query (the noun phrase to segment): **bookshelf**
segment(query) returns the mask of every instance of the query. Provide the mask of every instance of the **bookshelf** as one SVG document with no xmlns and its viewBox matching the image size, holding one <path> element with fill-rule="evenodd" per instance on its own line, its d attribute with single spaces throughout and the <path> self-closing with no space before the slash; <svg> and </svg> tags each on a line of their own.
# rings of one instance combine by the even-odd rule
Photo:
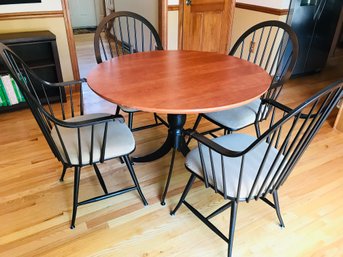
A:
<svg viewBox="0 0 343 257">
<path fill-rule="evenodd" d="M 50 82 L 62 82 L 62 76 L 55 35 L 49 31 L 36 31 L 32 32 L 24 32 L 0 34 L 0 41 L 12 49 L 18 56 L 22 58 L 27 65 L 41 78 Z M 21 109 L 27 107 L 26 102 L 13 105 L 0 107 L 0 113 Z M 50 101 L 52 102 L 59 101 L 59 90 L 56 88 L 50 88 L 47 92 Z M 0 75 L 6 75 L 7 73 L 4 66 L 0 61 Z M 38 95 L 43 97 L 43 93 L 38 89 Z"/>
</svg>

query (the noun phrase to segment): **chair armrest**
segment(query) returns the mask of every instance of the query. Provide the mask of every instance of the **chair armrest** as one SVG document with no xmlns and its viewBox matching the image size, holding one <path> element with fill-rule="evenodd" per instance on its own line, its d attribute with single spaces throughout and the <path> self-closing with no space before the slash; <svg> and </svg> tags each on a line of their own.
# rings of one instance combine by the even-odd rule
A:
<svg viewBox="0 0 343 257">
<path fill-rule="evenodd" d="M 284 83 L 281 81 L 274 81 L 276 82 L 272 82 L 269 88 L 269 90 L 275 89 L 280 87 L 283 86 Z"/>
<path fill-rule="evenodd" d="M 68 128 L 79 128 L 108 122 L 108 121 L 112 121 L 116 119 L 120 119 L 124 124 L 124 117 L 121 115 L 110 115 L 93 119 L 81 121 L 74 122 L 62 121 L 55 118 L 49 114 L 47 112 L 47 114 L 52 121 L 57 125 Z"/>
<path fill-rule="evenodd" d="M 191 137 L 192 137 L 204 145 L 217 152 L 222 155 L 229 157 L 238 157 L 244 154 L 244 151 L 239 152 L 235 151 L 232 151 L 226 148 L 225 148 L 211 140 L 207 138 L 203 135 L 191 129 L 187 129 L 186 131 L 185 129 L 185 134 L 190 136 Z"/>
<path fill-rule="evenodd" d="M 63 87 L 73 85 L 84 83 L 88 82 L 86 78 L 81 78 L 80 80 L 76 80 L 63 82 L 52 83 L 50 82 L 46 82 L 47 85 L 54 87 Z"/>
<path fill-rule="evenodd" d="M 292 111 L 292 109 L 280 103 L 275 100 L 271 99 L 262 99 L 262 104 L 268 104 L 273 106 L 283 111 L 288 113 Z"/>
<path fill-rule="evenodd" d="M 262 104 L 268 104 L 273 106 L 287 113 L 289 113 L 294 110 L 293 109 L 276 101 L 277 100 L 269 99 L 262 99 Z M 303 119 L 312 118 L 317 114 L 306 115 L 308 114 L 300 114 L 299 118 Z"/>
</svg>

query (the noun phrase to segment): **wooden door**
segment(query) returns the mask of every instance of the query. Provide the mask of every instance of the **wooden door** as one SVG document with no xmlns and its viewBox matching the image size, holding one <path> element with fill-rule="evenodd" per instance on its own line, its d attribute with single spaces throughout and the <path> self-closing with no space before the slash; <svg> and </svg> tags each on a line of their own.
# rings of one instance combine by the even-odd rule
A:
<svg viewBox="0 0 343 257">
<path fill-rule="evenodd" d="M 235 3 L 235 0 L 180 0 L 180 17 L 179 44 L 179 49 L 188 50 L 193 50 L 228 53 L 232 28 L 233 15 Z"/>
</svg>

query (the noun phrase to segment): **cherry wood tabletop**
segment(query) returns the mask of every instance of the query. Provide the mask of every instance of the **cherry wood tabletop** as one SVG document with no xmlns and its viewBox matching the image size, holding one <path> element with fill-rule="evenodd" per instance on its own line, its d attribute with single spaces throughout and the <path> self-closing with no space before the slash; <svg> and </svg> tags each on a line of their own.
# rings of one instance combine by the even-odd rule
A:
<svg viewBox="0 0 343 257">
<path fill-rule="evenodd" d="M 173 114 L 203 113 L 230 109 L 247 103 L 261 96 L 269 88 L 271 81 L 270 75 L 258 66 L 238 58 L 216 53 L 189 51 L 153 51 L 121 56 L 99 64 L 91 71 L 87 78 L 90 87 L 96 94 L 109 101 L 124 106 L 150 112 Z"/>
</svg>

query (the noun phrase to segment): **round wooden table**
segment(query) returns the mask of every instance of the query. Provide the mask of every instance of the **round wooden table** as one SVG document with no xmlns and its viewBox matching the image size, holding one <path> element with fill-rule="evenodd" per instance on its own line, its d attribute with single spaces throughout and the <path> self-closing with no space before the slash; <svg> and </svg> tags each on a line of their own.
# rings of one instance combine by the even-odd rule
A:
<svg viewBox="0 0 343 257">
<path fill-rule="evenodd" d="M 240 106 L 260 97 L 268 88 L 271 82 L 271 77 L 261 68 L 249 62 L 234 57 L 216 53 L 189 51 L 154 51 L 121 56 L 97 65 L 90 73 L 87 79 L 90 87 L 97 94 L 110 102 L 144 111 L 171 114 L 179 114 L 202 113 L 224 110 Z"/>
<path fill-rule="evenodd" d="M 186 155 L 189 151 L 183 136 L 183 129 L 186 119 L 186 114 L 211 112 L 225 110 L 243 105 L 261 96 L 270 87 L 271 79 L 269 74 L 258 66 L 238 58 L 216 53 L 189 51 L 153 51 L 121 56 L 97 65 L 90 73 L 87 79 L 90 88 L 101 97 L 113 103 L 148 112 L 167 113 L 169 126 L 168 135 L 164 144 L 154 152 L 142 157 L 133 158 L 133 162 L 146 162 L 155 160 L 163 156 L 173 149 L 172 164 L 174 159 L 175 149 Z M 166 189 L 169 183 L 169 177 L 167 183 Z M 169 175 L 171 175 L 172 166 Z"/>
</svg>

